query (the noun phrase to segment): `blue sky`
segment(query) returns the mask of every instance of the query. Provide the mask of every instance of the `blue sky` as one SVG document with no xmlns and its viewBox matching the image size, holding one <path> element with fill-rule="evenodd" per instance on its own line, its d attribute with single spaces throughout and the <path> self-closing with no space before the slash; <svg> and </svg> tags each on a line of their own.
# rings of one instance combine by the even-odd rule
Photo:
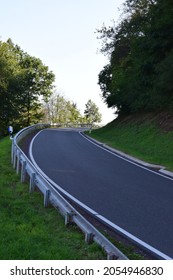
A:
<svg viewBox="0 0 173 280">
<path fill-rule="evenodd" d="M 48 66 L 50 70 L 52 70 L 56 76 L 56 83 L 57 91 L 63 93 L 65 97 L 76 103 L 82 114 L 86 103 L 90 99 L 96 103 L 102 115 L 102 122 L 106 123 L 110 121 L 114 118 L 113 111 L 107 108 L 101 98 L 101 92 L 98 84 L 98 74 L 107 63 L 107 59 L 102 54 L 98 54 L 97 49 L 101 46 L 95 33 L 96 29 L 100 29 L 104 23 L 107 26 L 112 25 L 112 20 L 118 21 L 121 13 L 119 9 L 125 0 L 32 0 L 0 0 L 0 40 L 5 41 L 9 38 L 16 44 L 31 55 L 40 58 L 44 64 Z"/>
</svg>

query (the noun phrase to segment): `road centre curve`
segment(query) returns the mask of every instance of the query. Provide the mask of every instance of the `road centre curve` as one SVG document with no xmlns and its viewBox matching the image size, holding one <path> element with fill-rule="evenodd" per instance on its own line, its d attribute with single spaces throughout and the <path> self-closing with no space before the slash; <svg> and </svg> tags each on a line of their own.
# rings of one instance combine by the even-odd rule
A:
<svg viewBox="0 0 173 280">
<path fill-rule="evenodd" d="M 32 158 L 39 168 L 53 181 L 71 195 L 112 223 L 113 223 L 167 255 L 173 258 L 173 206 L 172 202 L 173 194 L 173 180 L 155 173 L 126 161 L 112 153 L 108 153 L 105 149 L 101 149 L 81 136 L 77 131 L 69 130 L 51 130 L 47 129 L 40 132 L 33 140 L 31 152 Z"/>
</svg>

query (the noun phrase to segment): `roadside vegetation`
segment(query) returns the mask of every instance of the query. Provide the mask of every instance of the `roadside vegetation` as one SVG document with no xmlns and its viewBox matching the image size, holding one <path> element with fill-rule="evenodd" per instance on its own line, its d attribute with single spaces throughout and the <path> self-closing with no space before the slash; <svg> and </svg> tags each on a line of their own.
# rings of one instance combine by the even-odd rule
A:
<svg viewBox="0 0 173 280">
<path fill-rule="evenodd" d="M 11 39 L 8 39 L 6 43 L 0 40 L 0 97 L 1 101 L 0 106 L 0 137 L 7 135 L 7 130 L 8 126 L 13 126 L 15 132 L 19 131 L 20 129 L 36 123 L 82 123 L 93 123 L 101 121 L 101 114 L 99 113 L 99 109 L 95 103 L 89 99 L 85 106 L 84 114 L 81 114 L 80 110 L 77 108 L 77 104 L 69 100 L 57 91 L 54 84 L 55 76 L 53 72 L 46 66 L 43 63 L 39 58 L 33 57 L 24 51 L 17 45 L 13 43 Z"/>
<path fill-rule="evenodd" d="M 108 62 L 99 73 L 98 81 L 102 94 L 102 98 L 109 108 L 113 108 L 118 117 L 115 121 L 102 128 L 92 132 L 93 137 L 117 149 L 146 161 L 164 166 L 170 170 L 173 170 L 172 160 L 173 156 L 173 85 L 172 81 L 173 67 L 173 41 L 171 36 L 173 29 L 173 5 L 172 1 L 168 0 L 163 1 L 159 0 L 125 0 L 122 9 L 121 17 L 117 25 L 113 20 L 113 25 L 108 27 L 104 25 L 97 31 L 98 39 L 102 41 L 100 52 L 108 57 Z"/>
<path fill-rule="evenodd" d="M 28 183 L 20 183 L 20 178 L 12 167 L 10 162 L 11 154 L 11 141 L 8 136 L 0 139 L 0 219 L 1 223 L 0 232 L 0 259 L 3 260 L 27 260 L 31 259 L 50 260 L 61 260 L 68 259 L 66 260 L 102 259 L 106 259 L 106 254 L 95 242 L 89 245 L 85 243 L 83 234 L 75 225 L 71 225 L 65 228 L 63 217 L 59 214 L 57 210 L 52 207 L 44 208 L 42 195 L 39 191 L 29 194 L 28 190 L 29 188 Z M 142 259 L 143 257 L 132 245 L 123 245 L 123 243 L 114 239 L 110 240 L 126 255 L 131 259 Z"/>
<path fill-rule="evenodd" d="M 20 183 L 19 175 L 17 176 L 10 163 L 10 152 L 11 142 L 7 137 L 0 140 L 0 219 L 1 223 L 0 232 L 0 259 L 15 259 L 23 260 L 28 259 L 99 259 L 105 259 L 106 257 L 102 249 L 95 243 L 89 245 L 85 243 L 83 234 L 78 229 L 76 226 L 65 227 L 63 217 L 52 207 L 47 208 L 45 209 L 43 205 L 43 197 L 39 192 L 35 192 L 31 195 L 28 191 L 28 184 L 24 184 Z"/>
<path fill-rule="evenodd" d="M 98 78 L 98 83 L 101 89 L 103 98 L 108 107 L 115 108 L 119 117 L 114 121 L 104 127 L 92 131 L 91 136 L 96 139 L 108 145 L 145 161 L 164 166 L 169 170 L 173 171 L 173 86 L 172 80 L 173 68 L 173 42 L 172 38 L 173 28 L 173 16 L 172 1 L 168 0 L 163 1 L 159 0 L 125 0 L 121 22 L 117 26 L 103 27 L 97 31 L 98 37 L 102 42 L 101 53 L 107 56 L 109 61 L 100 72 Z M 54 208 L 44 209 L 40 192 L 34 192 L 31 196 L 28 192 L 28 185 L 20 183 L 19 177 L 15 173 L 10 163 L 10 153 L 11 143 L 9 138 L 1 138 L 7 134 L 7 127 L 12 124 L 15 132 L 26 126 L 42 121 L 57 122 L 88 122 L 92 123 L 101 121 L 101 116 L 96 105 L 89 99 L 82 117 L 75 103 L 67 100 L 59 94 L 54 94 L 54 84 L 55 76 L 39 58 L 32 57 L 8 39 L 7 43 L 0 41 L 0 96 L 1 100 L 0 127 L 0 219 L 1 223 L 0 232 L 0 259 L 105 259 L 103 252 L 96 244 L 89 245 L 85 244 L 83 236 L 75 226 L 65 228 L 63 219 Z M 130 251 L 123 248 L 127 256 L 132 259 L 141 258 Z"/>
<path fill-rule="evenodd" d="M 156 164 L 164 166 L 169 170 L 173 171 L 173 115 L 165 114 L 161 114 L 138 114 L 130 116 L 126 116 L 115 119 L 114 121 L 103 127 L 97 130 L 93 130 L 90 136 L 114 148 L 122 151 L 128 154 L 150 163 Z"/>
<path fill-rule="evenodd" d="M 99 83 L 102 93 L 103 98 L 108 107 L 116 108 L 118 115 L 126 114 L 131 115 L 135 113 L 161 112 L 165 111 L 169 112 L 173 112 L 173 97 L 172 99 L 173 87 L 172 79 L 173 71 L 173 38 L 171 35 L 173 32 L 173 2 L 170 0 L 126 0 L 123 5 L 121 18 L 118 24 L 113 21 L 113 25 L 108 27 L 104 25 L 98 32 L 98 37 L 102 43 L 100 52 L 108 57 L 108 64 L 104 66 L 99 75 Z"/>
</svg>

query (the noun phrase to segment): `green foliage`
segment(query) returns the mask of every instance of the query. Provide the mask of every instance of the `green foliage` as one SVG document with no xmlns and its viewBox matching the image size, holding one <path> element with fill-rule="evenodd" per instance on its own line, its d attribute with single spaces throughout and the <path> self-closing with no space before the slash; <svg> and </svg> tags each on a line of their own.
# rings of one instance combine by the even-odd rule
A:
<svg viewBox="0 0 173 280">
<path fill-rule="evenodd" d="M 21 50 L 19 46 L 13 44 L 10 39 L 6 42 L 0 42 L 0 97 L 1 101 L 0 106 L 0 121 L 1 133 L 4 134 L 6 133 L 8 125 L 12 123 L 15 129 L 26 126 L 35 122 L 38 122 L 42 115 L 40 111 L 41 103 L 41 98 L 46 99 L 51 93 L 53 88 L 54 76 L 52 72 L 48 70 L 48 67 L 44 65 L 40 59 L 33 57 Z"/>
<path fill-rule="evenodd" d="M 93 101 L 89 100 L 88 101 L 85 105 L 85 108 L 84 115 L 86 118 L 87 122 L 93 123 L 97 123 L 101 122 L 101 114 L 99 113 L 99 109 L 95 103 Z"/>
<path fill-rule="evenodd" d="M 4 133 L 7 129 L 7 124 L 11 121 L 17 116 L 18 112 L 15 107 L 16 107 L 16 99 L 11 90 L 12 87 L 16 88 L 17 86 L 17 82 L 19 79 L 20 74 L 19 73 L 19 68 L 17 63 L 15 54 L 12 50 L 13 47 L 7 43 L 4 43 L 0 42 L 0 100 L 1 98 L 0 107 L 0 119 L 1 133 Z"/>
<path fill-rule="evenodd" d="M 172 64 L 173 66 L 173 38 L 171 34 L 173 33 L 173 2 L 170 0 L 163 1 L 159 0 L 155 1 L 151 0 L 127 0 L 124 6 L 124 17 L 118 26 L 106 28 L 105 25 L 99 32 L 100 38 L 103 42 L 101 52 L 109 55 L 110 61 L 99 74 L 99 84 L 102 91 L 103 98 L 109 107 L 115 107 L 120 114 L 127 113 L 129 114 L 142 111 L 144 112 L 153 111 L 173 110 L 173 95 L 171 78 L 173 73 Z"/>
<path fill-rule="evenodd" d="M 55 123 L 75 123 L 80 122 L 81 117 L 82 118 L 79 110 L 78 109 L 76 104 L 66 99 L 63 95 L 54 93 L 44 103 L 43 108 L 44 117 L 46 122 Z"/>
<path fill-rule="evenodd" d="M 21 84 L 23 91 L 22 98 L 20 104 L 22 112 L 23 121 L 25 122 L 25 125 L 29 125 L 34 122 L 39 120 L 39 110 L 41 107 L 41 102 L 39 101 L 40 97 L 44 98 L 45 99 L 49 97 L 52 91 L 53 87 L 54 76 L 52 72 L 48 72 L 48 67 L 44 65 L 43 64 L 40 59 L 33 57 L 32 57 L 20 50 L 19 49 L 20 55 L 20 59 L 19 63 L 22 68 L 24 76 L 22 86 Z M 42 114 L 40 114 L 40 117 L 42 117 Z"/>
</svg>

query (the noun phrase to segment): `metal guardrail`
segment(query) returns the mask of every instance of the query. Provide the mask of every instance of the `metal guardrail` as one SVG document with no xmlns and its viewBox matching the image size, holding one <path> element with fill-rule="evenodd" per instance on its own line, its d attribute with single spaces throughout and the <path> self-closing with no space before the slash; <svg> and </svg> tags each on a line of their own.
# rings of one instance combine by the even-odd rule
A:
<svg viewBox="0 0 173 280">
<path fill-rule="evenodd" d="M 25 182 L 27 173 L 29 176 L 29 192 L 32 193 L 36 187 L 40 190 L 44 197 L 44 207 L 48 207 L 51 203 L 65 218 L 65 224 L 75 223 L 82 231 L 85 235 L 85 241 L 88 243 L 95 242 L 103 248 L 107 254 L 107 259 L 111 260 L 115 259 L 124 260 L 128 260 L 128 258 L 89 222 L 73 207 L 70 204 L 40 173 L 30 160 L 22 150 L 18 144 L 26 135 L 38 129 L 43 129 L 51 126 L 47 124 L 37 124 L 24 129 L 18 132 L 14 138 L 12 144 L 12 162 L 13 166 L 16 170 L 17 174 L 21 173 L 21 182 Z"/>
<path fill-rule="evenodd" d="M 51 127 L 69 127 L 67 128 L 72 127 L 82 127 L 86 128 L 84 127 L 90 128 L 94 127 L 94 124 L 90 123 L 81 123 L 75 122 L 77 123 L 72 122 L 74 123 L 66 122 L 68 123 L 51 123 Z"/>
</svg>

